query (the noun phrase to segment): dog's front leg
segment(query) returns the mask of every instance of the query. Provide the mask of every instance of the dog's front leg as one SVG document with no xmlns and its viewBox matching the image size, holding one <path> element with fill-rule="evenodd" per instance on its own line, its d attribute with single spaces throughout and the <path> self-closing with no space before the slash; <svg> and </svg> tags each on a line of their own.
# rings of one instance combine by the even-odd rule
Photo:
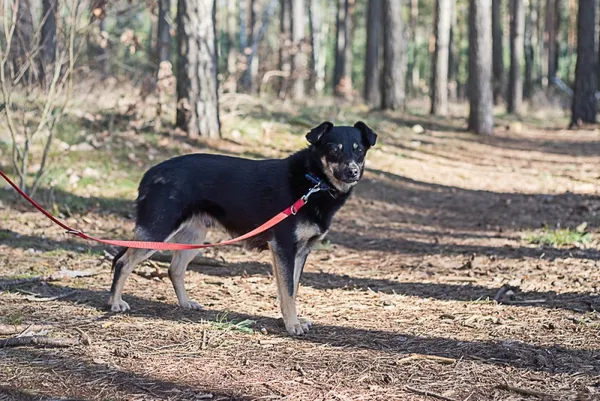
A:
<svg viewBox="0 0 600 401">
<path fill-rule="evenodd" d="M 306 254 L 296 254 L 294 246 L 288 246 L 273 241 L 269 243 L 273 258 L 273 268 L 276 281 L 282 315 L 286 330 L 292 335 L 302 335 L 307 334 L 311 326 L 311 322 L 306 320 L 302 320 L 298 318 L 295 300 L 296 297 L 301 270 L 306 259 Z M 300 271 L 297 270 L 299 262 L 301 262 Z"/>
</svg>

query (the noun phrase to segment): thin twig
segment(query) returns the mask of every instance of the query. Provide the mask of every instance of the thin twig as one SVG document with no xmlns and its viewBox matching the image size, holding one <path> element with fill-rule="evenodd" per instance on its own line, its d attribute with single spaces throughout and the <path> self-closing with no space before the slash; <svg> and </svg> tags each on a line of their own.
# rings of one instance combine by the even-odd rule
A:
<svg viewBox="0 0 600 401">
<path fill-rule="evenodd" d="M 66 298 L 71 296 L 75 294 L 77 292 L 75 291 L 70 291 L 70 292 L 50 297 L 46 297 L 28 296 L 24 298 L 27 300 L 33 302 L 46 302 L 53 301 Z"/>
<path fill-rule="evenodd" d="M 514 392 L 518 394 L 532 396 L 536 396 L 542 398 L 553 398 L 551 395 L 540 391 L 523 388 L 514 386 L 507 383 L 503 383 L 496 386 L 499 388 L 508 391 Z"/>
<path fill-rule="evenodd" d="M 433 355 L 417 354 L 411 354 L 397 361 L 399 364 L 415 360 L 429 360 L 437 362 L 444 364 L 454 364 L 458 361 L 453 358 L 442 357 Z"/>
<path fill-rule="evenodd" d="M 427 396 L 438 399 L 448 401 L 457 401 L 456 399 L 444 396 L 444 395 L 426 390 L 422 390 L 409 386 L 404 386 L 405 390 L 421 395 Z"/>
</svg>

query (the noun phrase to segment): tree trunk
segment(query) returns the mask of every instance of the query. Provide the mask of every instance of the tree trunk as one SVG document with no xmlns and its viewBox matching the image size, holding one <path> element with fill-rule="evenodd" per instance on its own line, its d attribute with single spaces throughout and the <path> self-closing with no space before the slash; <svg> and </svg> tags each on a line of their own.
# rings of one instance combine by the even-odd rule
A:
<svg viewBox="0 0 600 401">
<path fill-rule="evenodd" d="M 543 14 L 543 0 L 536 0 L 536 15 L 537 19 L 535 28 L 537 33 L 536 37 L 537 45 L 537 56 L 534 62 L 536 66 L 536 80 L 539 84 L 543 83 L 544 72 L 547 59 L 544 37 L 545 33 L 543 22 L 544 21 Z"/>
<path fill-rule="evenodd" d="M 254 33 L 251 42 L 251 46 L 246 57 L 246 65 L 251 67 L 246 69 L 242 77 L 242 83 L 244 88 L 248 91 L 253 92 L 257 92 L 258 90 L 256 77 L 257 73 L 258 62 L 254 60 L 258 59 L 258 49 L 261 43 L 263 37 L 268 28 L 269 22 L 278 0 L 269 0 L 269 3 L 265 5 L 264 13 L 260 23 L 254 30 Z"/>
<path fill-rule="evenodd" d="M 457 102 L 458 96 L 457 90 L 458 88 L 457 77 L 458 69 L 457 39 L 455 41 L 455 36 L 457 33 L 457 25 L 456 0 L 451 0 L 451 22 L 449 38 L 448 67 L 449 100 L 453 102 Z"/>
<path fill-rule="evenodd" d="M 43 80 L 43 85 L 47 86 L 52 76 L 56 53 L 56 16 L 57 0 L 42 0 L 42 24 L 40 44 L 42 48 L 42 53 L 39 59 L 40 65 L 41 77 Z"/>
<path fill-rule="evenodd" d="M 41 37 L 41 42 L 43 49 L 44 66 L 55 61 L 56 45 L 56 14 L 57 0 L 43 0 L 42 24 Z"/>
<path fill-rule="evenodd" d="M 367 104 L 371 106 L 377 106 L 381 104 L 380 68 L 381 48 L 382 37 L 381 33 L 382 29 L 381 25 L 382 21 L 381 4 L 382 0 L 371 0 L 370 4 L 367 11 L 367 33 L 366 54 L 364 72 L 364 99 Z"/>
<path fill-rule="evenodd" d="M 16 24 L 12 38 L 10 53 L 11 66 L 12 72 L 11 77 L 17 76 L 20 72 L 24 72 L 23 77 L 27 84 L 31 84 L 39 78 L 38 70 L 39 64 L 32 59 L 32 54 L 35 45 L 34 41 L 35 31 L 31 9 L 31 5 L 29 0 L 20 0 L 18 3 L 16 20 Z"/>
<path fill-rule="evenodd" d="M 245 69 L 241 79 L 241 86 L 245 92 L 256 93 L 258 88 L 256 81 L 258 70 L 259 59 L 258 54 L 258 48 L 260 40 L 259 35 L 260 24 L 258 16 L 259 14 L 259 2 L 254 0 L 247 0 L 247 14 L 246 45 L 244 51 L 244 55 L 246 58 Z"/>
<path fill-rule="evenodd" d="M 321 3 L 317 0 L 309 0 L 308 8 L 311 39 L 311 86 L 316 94 L 322 94 L 325 86 L 325 70 L 327 46 L 327 40 L 328 26 L 323 17 L 323 8 Z"/>
<path fill-rule="evenodd" d="M 247 26 L 247 0 L 239 0 L 239 36 L 240 54 L 244 55 L 246 51 L 248 45 Z"/>
<path fill-rule="evenodd" d="M 534 48 L 535 50 L 535 42 L 534 44 L 535 35 L 534 31 L 535 25 L 536 11 L 533 0 L 525 0 L 526 4 L 529 8 L 525 21 L 524 35 L 525 47 L 525 72 L 523 94 L 524 98 L 529 99 L 532 97 L 533 91 L 533 75 L 535 55 Z"/>
<path fill-rule="evenodd" d="M 407 96 L 412 97 L 416 96 L 419 90 L 420 78 L 420 71 L 418 67 L 418 59 L 420 46 L 422 42 L 418 31 L 419 5 L 419 0 L 411 0 L 410 7 L 410 21 L 408 38 L 407 42 L 411 45 L 407 47 L 408 51 L 406 55 L 407 62 L 406 75 Z"/>
<path fill-rule="evenodd" d="M 337 96 L 346 96 L 350 94 L 352 90 L 352 82 L 351 78 L 352 64 L 352 18 L 354 7 L 354 0 L 338 0 L 336 43 L 335 61 L 334 78 L 333 82 L 334 92 Z"/>
<path fill-rule="evenodd" d="M 279 96 L 282 100 L 286 97 L 291 77 L 291 58 L 290 54 L 291 44 L 291 14 L 290 16 L 291 5 L 290 0 L 280 0 L 280 35 L 279 58 L 279 70 L 287 75 L 281 77 L 279 89 Z"/>
<path fill-rule="evenodd" d="M 521 60 L 523 59 L 524 41 L 525 11 L 523 0 L 510 0 L 511 17 L 510 24 L 510 53 L 511 57 L 507 111 L 510 114 L 520 114 L 523 97 L 523 83 L 521 65 Z"/>
<path fill-rule="evenodd" d="M 307 58 L 304 50 L 305 32 L 305 10 L 303 0 L 291 0 L 292 32 L 292 40 L 295 52 L 292 58 L 292 85 L 291 90 L 293 99 L 298 100 L 304 98 L 305 92 L 305 78 L 307 67 Z"/>
<path fill-rule="evenodd" d="M 404 35 L 402 23 L 402 0 L 383 0 L 384 52 L 383 56 L 382 89 L 382 109 L 403 110 L 405 105 L 404 68 Z"/>
<path fill-rule="evenodd" d="M 177 127 L 187 132 L 190 137 L 195 137 L 199 135 L 213 138 L 220 137 L 220 127 L 218 101 L 217 60 L 215 18 L 216 0 L 178 0 L 177 21 L 177 41 L 178 61 L 177 88 Z"/>
<path fill-rule="evenodd" d="M 238 0 L 228 0 L 227 5 L 227 40 L 228 44 L 227 55 L 227 73 L 226 88 L 229 92 L 234 93 L 237 91 L 237 69 L 238 53 L 236 45 L 237 23 L 236 4 Z"/>
<path fill-rule="evenodd" d="M 504 85 L 505 75 L 503 57 L 503 41 L 504 35 L 503 22 L 504 20 L 502 10 L 503 0 L 492 0 L 492 33 L 493 37 L 492 41 L 493 45 L 493 78 L 494 80 L 493 91 L 494 104 L 499 104 L 504 94 Z"/>
<path fill-rule="evenodd" d="M 158 3 L 159 9 L 157 33 L 156 54 L 156 58 L 158 66 L 164 61 L 170 61 L 171 45 L 170 25 L 171 15 L 171 0 L 159 0 Z M 158 74 L 159 68 L 158 67 L 157 72 Z"/>
<path fill-rule="evenodd" d="M 470 0 L 469 15 L 469 88 L 468 86 L 470 108 L 469 121 L 469 129 L 480 135 L 491 135 L 493 131 L 494 120 L 493 115 L 493 97 L 491 81 L 492 77 L 492 59 L 491 4 L 492 0 Z"/>
<path fill-rule="evenodd" d="M 595 36 L 595 28 L 596 0 L 580 0 L 578 12 L 578 29 L 577 60 L 575 76 L 575 84 L 573 97 L 572 110 L 571 127 L 580 125 L 582 123 L 596 123 L 596 96 L 598 73 L 597 74 L 598 62 L 596 53 Z"/>
<path fill-rule="evenodd" d="M 545 51 L 547 59 L 545 61 L 547 64 L 547 77 L 550 82 L 556 75 L 558 64 L 558 32 L 560 20 L 559 15 L 557 15 L 557 10 L 560 10 L 560 0 L 547 0 L 546 4 L 545 39 Z"/>
<path fill-rule="evenodd" d="M 435 48 L 434 52 L 432 73 L 431 114 L 445 116 L 448 110 L 448 84 L 447 80 L 448 74 L 448 66 L 450 33 L 452 12 L 452 0 L 436 0 L 435 21 L 434 32 L 435 30 Z"/>
<path fill-rule="evenodd" d="M 572 82 L 573 72 L 573 67 L 574 65 L 573 60 L 575 52 L 576 46 L 577 18 L 577 0 L 569 0 L 568 26 L 567 39 L 567 73 L 565 79 L 568 85 Z M 599 71 L 600 74 L 600 68 Z"/>
</svg>

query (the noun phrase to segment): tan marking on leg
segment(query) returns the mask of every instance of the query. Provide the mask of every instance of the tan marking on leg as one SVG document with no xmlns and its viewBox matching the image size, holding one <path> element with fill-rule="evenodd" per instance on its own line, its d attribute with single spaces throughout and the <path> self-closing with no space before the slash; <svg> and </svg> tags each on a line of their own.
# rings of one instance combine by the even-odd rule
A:
<svg viewBox="0 0 600 401">
<path fill-rule="evenodd" d="M 189 299 L 184 283 L 184 278 L 187 267 L 192 260 L 198 253 L 199 249 L 194 250 L 177 251 L 173 253 L 173 257 L 168 272 L 176 294 L 178 299 L 178 303 L 180 307 L 188 309 L 202 309 L 201 305 L 194 301 Z M 187 223 L 174 237 L 173 242 L 192 244 L 199 244 L 203 242 L 206 236 L 208 229 L 201 224 L 197 224 L 200 220 L 195 220 Z"/>
<path fill-rule="evenodd" d="M 279 260 L 276 251 L 276 245 L 274 241 L 268 244 L 272 252 L 274 276 L 275 276 L 282 315 L 285 326 L 289 334 L 294 335 L 302 335 L 308 333 L 310 325 L 310 322 L 302 322 L 298 319 L 295 300 L 295 295 L 296 291 L 294 291 L 294 296 L 290 296 L 287 287 L 286 278 L 284 277 L 280 266 L 283 262 Z"/>
<path fill-rule="evenodd" d="M 123 312 L 131 309 L 128 303 L 122 300 L 122 293 L 125 282 L 135 267 L 136 265 L 150 257 L 155 251 L 140 249 L 135 249 L 129 248 L 119 260 L 123 262 L 113 293 L 112 291 L 108 302 L 113 312 Z"/>
</svg>

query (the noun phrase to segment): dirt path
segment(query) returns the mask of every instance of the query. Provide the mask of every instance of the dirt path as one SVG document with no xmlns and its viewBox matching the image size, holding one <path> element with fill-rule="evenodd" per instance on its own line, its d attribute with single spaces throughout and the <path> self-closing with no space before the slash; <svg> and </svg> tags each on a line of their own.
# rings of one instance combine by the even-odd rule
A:
<svg viewBox="0 0 600 401">
<path fill-rule="evenodd" d="M 92 344 L 63 349 L 26 347 L 0 349 L 0 399 L 66 398 L 103 400 L 243 400 L 438 400 L 514 400 L 527 399 L 585 400 L 600 399 L 600 274 L 597 241 L 586 247 L 539 247 L 521 239 L 545 226 L 574 228 L 586 221 L 588 231 L 597 236 L 600 210 L 597 167 L 600 163 L 600 133 L 596 131 L 565 132 L 546 124 L 543 129 L 527 124 L 520 128 L 499 129 L 496 138 L 478 138 L 455 130 L 460 120 L 433 121 L 417 116 L 370 116 L 380 133 L 381 143 L 371 156 L 368 172 L 349 205 L 339 214 L 328 240 L 310 256 L 299 297 L 302 314 L 314 320 L 314 330 L 304 338 L 288 338 L 280 322 L 267 253 L 255 254 L 236 247 L 206 251 L 204 256 L 221 262 L 219 266 L 191 266 L 185 282 L 190 294 L 207 308 L 200 313 L 179 310 L 162 262 L 149 262 L 138 268 L 126 285 L 125 297 L 134 311 L 124 315 L 107 314 L 105 306 L 111 275 L 104 248 L 69 238 L 5 190 L 0 190 L 0 274 L 3 279 L 47 275 L 62 269 L 99 271 L 97 276 L 0 288 L 0 324 L 50 324 L 52 337 L 89 336 Z M 133 190 L 125 197 L 109 195 L 111 190 L 93 182 L 99 193 L 86 198 L 81 187 L 53 194 L 84 209 L 68 218 L 91 233 L 114 237 L 130 235 Z M 212 144 L 187 144 L 171 150 L 175 153 L 212 147 L 214 151 L 237 153 L 254 151 L 272 156 L 302 143 L 298 136 L 284 133 L 276 126 L 268 137 L 274 144 L 266 150 L 239 139 Z M 35 301 L 27 292 L 49 297 L 73 293 L 64 298 L 46 302 Z M 427 128 L 422 135 L 403 127 L 417 123 Z M 139 158 L 135 175 L 154 162 Z M 117 136 L 106 140 L 115 146 L 128 138 Z M 509 292 L 497 294 L 504 285 Z"/>
</svg>

